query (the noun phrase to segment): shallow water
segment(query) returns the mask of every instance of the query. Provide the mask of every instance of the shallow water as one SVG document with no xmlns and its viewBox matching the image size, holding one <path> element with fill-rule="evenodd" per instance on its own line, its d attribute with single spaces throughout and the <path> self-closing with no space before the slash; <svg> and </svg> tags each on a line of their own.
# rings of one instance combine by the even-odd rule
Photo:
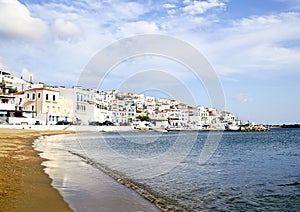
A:
<svg viewBox="0 0 300 212">
<path fill-rule="evenodd" d="M 74 155 L 67 151 L 65 144 L 69 147 L 76 143 L 74 135 L 61 135 L 48 137 L 35 141 L 35 149 L 42 151 L 41 157 L 49 159 L 42 164 L 46 166 L 45 171 L 53 180 L 52 185 L 59 190 L 65 200 L 74 211 L 79 211 L 92 212 L 99 211 L 103 212 L 120 211 L 159 211 L 159 209 L 130 189 L 120 184 L 109 176 L 84 161 L 79 157 Z"/>
<path fill-rule="evenodd" d="M 270 132 L 225 132 L 218 147 L 210 159 L 204 164 L 199 164 L 199 157 L 208 136 L 208 132 L 157 133 L 153 132 L 94 133 L 63 136 L 56 136 L 36 141 L 36 147 L 44 152 L 43 156 L 53 160 L 45 163 L 48 172 L 54 180 L 54 186 L 59 188 L 66 200 L 71 199 L 78 201 L 83 195 L 82 203 L 72 207 L 79 211 L 83 210 L 78 206 L 84 204 L 93 212 L 92 206 L 97 203 L 97 191 L 102 189 L 103 173 L 93 167 L 85 163 L 78 157 L 67 152 L 73 151 L 102 164 L 135 181 L 146 185 L 163 197 L 177 201 L 181 205 L 196 211 L 206 210 L 221 211 L 300 211 L 300 129 L 275 129 Z M 113 194 L 110 198 L 115 199 L 121 198 Z M 68 174 L 65 173 L 64 169 L 68 169 Z M 90 180 L 92 175 L 96 180 Z M 121 211 L 120 207 L 114 211 Z M 133 207 L 131 211 L 137 211 Z M 55 174 L 51 174 L 55 169 Z"/>
</svg>

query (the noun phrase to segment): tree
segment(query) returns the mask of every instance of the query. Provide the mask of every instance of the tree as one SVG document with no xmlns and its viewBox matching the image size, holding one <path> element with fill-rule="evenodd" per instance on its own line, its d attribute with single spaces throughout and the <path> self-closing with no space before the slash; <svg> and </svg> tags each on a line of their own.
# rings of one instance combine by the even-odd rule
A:
<svg viewBox="0 0 300 212">
<path fill-rule="evenodd" d="M 150 119 L 148 114 L 145 116 L 140 115 L 135 118 L 139 119 L 141 121 L 149 121 Z"/>
<path fill-rule="evenodd" d="M 16 87 L 11 89 L 11 93 L 15 93 L 18 92 Z"/>
</svg>

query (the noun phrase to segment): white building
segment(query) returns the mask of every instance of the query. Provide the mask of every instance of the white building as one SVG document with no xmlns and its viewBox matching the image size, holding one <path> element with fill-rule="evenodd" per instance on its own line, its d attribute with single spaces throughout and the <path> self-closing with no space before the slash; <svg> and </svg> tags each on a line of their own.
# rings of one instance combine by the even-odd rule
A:
<svg viewBox="0 0 300 212">
<path fill-rule="evenodd" d="M 0 94 L 0 117 L 2 117 L 4 119 L 9 116 L 9 113 L 15 111 L 15 104 L 14 102 L 15 96 L 14 96 L 11 94 L 2 94 L 4 93 Z"/>
<path fill-rule="evenodd" d="M 70 119 L 67 111 L 64 106 L 64 99 L 61 98 L 58 90 L 51 89 L 47 88 L 35 88 L 27 90 L 22 92 L 18 92 L 13 95 L 16 97 L 15 106 L 21 113 L 22 111 L 23 116 L 31 118 L 35 118 L 42 124 L 55 124 L 59 121 L 69 121 Z"/>
<path fill-rule="evenodd" d="M 11 75 L 11 73 L 7 71 L 0 67 L 0 81 L 5 83 L 5 87 L 11 90 L 22 91 L 30 88 L 30 83 L 16 76 Z"/>
<path fill-rule="evenodd" d="M 145 99 L 145 112 L 151 114 L 153 114 L 155 110 L 156 106 L 156 104 L 155 97 L 151 96 L 146 96 Z"/>
<path fill-rule="evenodd" d="M 80 86 L 75 86 L 72 88 L 60 88 L 60 95 L 64 98 L 65 106 L 69 112 L 72 119 L 75 124 L 87 125 L 91 122 L 103 122 L 111 119 L 108 110 L 107 106 L 105 103 L 107 95 L 100 94 L 100 93 L 93 89 L 84 89 Z"/>
</svg>

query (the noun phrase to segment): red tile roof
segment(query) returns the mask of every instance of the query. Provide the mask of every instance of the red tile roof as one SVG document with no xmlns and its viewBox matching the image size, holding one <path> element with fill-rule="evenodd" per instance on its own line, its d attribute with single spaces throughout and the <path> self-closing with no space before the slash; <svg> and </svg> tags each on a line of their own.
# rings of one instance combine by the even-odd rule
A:
<svg viewBox="0 0 300 212">
<path fill-rule="evenodd" d="M 58 91 L 46 88 L 33 88 L 26 91 L 42 90 L 44 90 L 56 92 L 60 92 Z"/>
<path fill-rule="evenodd" d="M 19 91 L 21 92 L 16 92 L 12 94 L 14 95 L 20 95 L 24 94 L 24 91 Z"/>
</svg>

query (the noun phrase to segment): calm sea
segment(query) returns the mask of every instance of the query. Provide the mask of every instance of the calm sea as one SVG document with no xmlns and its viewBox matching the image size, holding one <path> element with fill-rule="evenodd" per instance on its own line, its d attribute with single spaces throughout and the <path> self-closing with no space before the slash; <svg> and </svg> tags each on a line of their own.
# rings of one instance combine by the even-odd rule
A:
<svg viewBox="0 0 300 212">
<path fill-rule="evenodd" d="M 51 160 L 44 163 L 47 172 L 53 180 L 53 185 L 58 188 L 68 202 L 76 201 L 76 197 L 84 195 L 90 211 L 98 211 L 91 205 L 97 198 L 93 192 L 87 192 L 84 188 L 96 188 L 97 181 L 86 180 L 90 177 L 97 179 L 100 175 L 100 171 L 94 168 L 91 162 L 98 163 L 111 169 L 120 175 L 129 178 L 138 183 L 145 185 L 160 196 L 172 200 L 185 207 L 195 211 L 300 211 L 300 129 L 274 129 L 269 132 L 224 132 L 221 140 L 215 151 L 213 149 L 207 150 L 212 157 L 204 164 L 199 164 L 199 157 L 204 148 L 208 134 L 208 132 L 170 132 L 166 133 L 152 132 L 95 133 L 48 137 L 38 140 L 35 144 L 36 148 L 44 152 L 42 156 Z M 84 163 L 74 152 L 83 156 L 87 159 L 84 168 L 78 168 L 80 163 Z M 73 210 L 80 206 L 73 205 Z M 69 175 L 65 174 L 68 169 Z"/>
</svg>

